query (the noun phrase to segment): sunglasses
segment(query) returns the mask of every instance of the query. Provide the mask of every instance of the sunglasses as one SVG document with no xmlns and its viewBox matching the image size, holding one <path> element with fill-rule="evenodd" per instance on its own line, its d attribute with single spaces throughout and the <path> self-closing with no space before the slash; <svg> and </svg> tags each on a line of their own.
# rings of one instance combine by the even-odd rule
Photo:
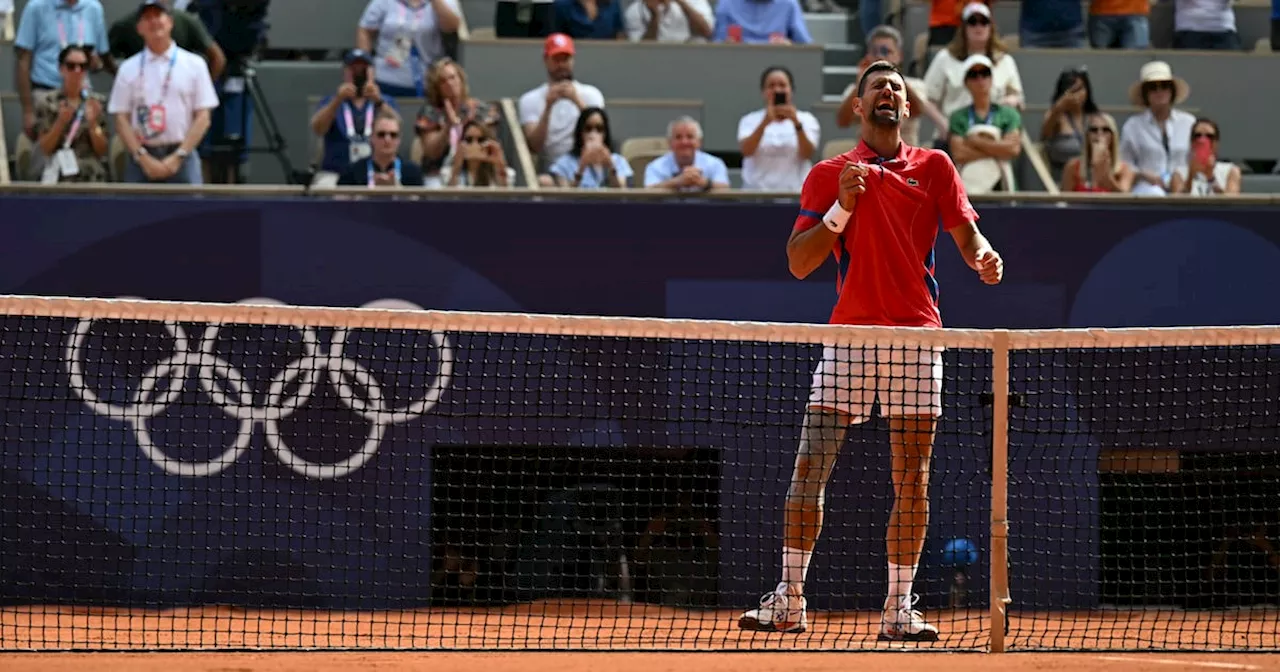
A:
<svg viewBox="0 0 1280 672">
<path fill-rule="evenodd" d="M 468 136 L 463 138 L 463 142 L 466 144 L 480 144 L 484 142 L 485 138 L 481 136 Z"/>
<path fill-rule="evenodd" d="M 1216 133 L 1198 132 L 1192 133 L 1192 138 L 1195 139 L 1206 138 L 1210 140 L 1216 140 L 1217 138 Z"/>
<path fill-rule="evenodd" d="M 965 75 L 966 80 L 991 78 L 991 71 L 986 69 L 981 69 L 979 70 L 971 70 Z"/>
<path fill-rule="evenodd" d="M 1173 89 L 1173 82 L 1149 82 L 1144 84 L 1144 88 L 1148 91 L 1171 90 Z"/>
<path fill-rule="evenodd" d="M 382 139 L 396 139 L 400 137 L 400 133 L 393 131 L 379 131 L 375 133 L 375 137 Z"/>
<path fill-rule="evenodd" d="M 86 71 L 88 68 L 88 63 L 81 61 L 67 61 L 62 64 L 67 70 L 75 72 L 80 71 Z"/>
<path fill-rule="evenodd" d="M 604 133 L 606 129 L 603 125 L 593 124 L 589 124 L 584 126 L 584 132 L 595 132 Z"/>
<path fill-rule="evenodd" d="M 1089 133 L 1111 133 L 1111 129 L 1107 127 L 1092 127 L 1087 128 Z"/>
<path fill-rule="evenodd" d="M 969 26 L 985 26 L 990 25 L 991 21 L 985 17 L 979 16 L 975 16 L 970 18 L 965 22 Z"/>
</svg>

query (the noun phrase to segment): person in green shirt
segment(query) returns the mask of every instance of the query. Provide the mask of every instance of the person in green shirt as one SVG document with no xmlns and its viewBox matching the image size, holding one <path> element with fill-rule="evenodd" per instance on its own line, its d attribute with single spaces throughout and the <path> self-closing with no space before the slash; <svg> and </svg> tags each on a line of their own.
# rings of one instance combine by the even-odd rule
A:
<svg viewBox="0 0 1280 672">
<path fill-rule="evenodd" d="M 1012 161 L 1021 154 L 1021 116 L 1016 108 L 998 104 L 991 100 L 993 62 L 984 54 L 972 54 L 963 63 L 964 84 L 972 96 L 973 103 L 952 113 L 949 120 L 949 147 L 951 156 L 965 177 L 965 165 L 986 159 L 1002 162 Z M 994 138 L 992 134 L 971 131 L 978 126 L 994 127 L 1000 135 Z M 1013 190 L 1013 185 L 1005 185 L 1009 190 Z"/>
<path fill-rule="evenodd" d="M 212 38 L 198 17 L 185 11 L 171 11 L 173 22 L 172 38 L 178 47 L 203 56 L 208 63 L 212 80 L 217 81 L 226 65 L 225 54 Z M 113 23 L 108 32 L 108 43 L 111 54 L 121 61 L 141 51 L 144 47 L 144 42 L 137 30 L 137 13 L 129 13 Z M 173 0 L 165 0 L 170 6 Z"/>
</svg>

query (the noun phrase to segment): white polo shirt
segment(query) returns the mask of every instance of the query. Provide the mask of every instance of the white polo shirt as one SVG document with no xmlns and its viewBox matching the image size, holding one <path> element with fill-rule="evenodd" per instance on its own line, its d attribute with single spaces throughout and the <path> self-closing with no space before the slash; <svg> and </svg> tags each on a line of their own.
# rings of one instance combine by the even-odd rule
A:
<svg viewBox="0 0 1280 672">
<path fill-rule="evenodd" d="M 541 155 L 547 167 L 571 150 L 573 146 L 575 128 L 581 111 L 573 101 L 562 98 L 556 101 L 551 110 L 545 142 Z M 520 96 L 518 107 L 521 125 L 538 122 L 546 106 L 549 85 L 545 83 L 538 87 Z M 597 87 L 575 81 L 574 85 L 582 102 L 585 107 L 605 107 L 604 96 Z"/>
<path fill-rule="evenodd" d="M 773 121 L 766 128 L 754 154 L 743 159 L 742 166 L 743 189 L 759 191 L 799 192 L 812 165 L 810 160 L 799 158 L 799 136 L 793 123 L 789 120 Z M 815 148 L 815 155 L 820 151 L 820 123 L 814 115 L 805 111 L 797 111 L 797 118 L 806 137 Z M 766 111 L 761 109 L 744 115 L 740 120 L 737 137 L 739 142 L 751 136 L 764 118 Z"/>
<path fill-rule="evenodd" d="M 140 132 L 146 145 L 157 146 L 181 143 L 189 130 L 197 111 L 218 108 L 219 100 L 203 58 L 172 43 L 164 54 L 155 54 L 146 48 L 124 61 L 118 70 L 111 92 L 108 108 L 110 114 L 129 114 L 134 131 L 143 131 L 137 110 L 163 104 L 166 128 L 158 136 L 148 138 Z"/>
</svg>

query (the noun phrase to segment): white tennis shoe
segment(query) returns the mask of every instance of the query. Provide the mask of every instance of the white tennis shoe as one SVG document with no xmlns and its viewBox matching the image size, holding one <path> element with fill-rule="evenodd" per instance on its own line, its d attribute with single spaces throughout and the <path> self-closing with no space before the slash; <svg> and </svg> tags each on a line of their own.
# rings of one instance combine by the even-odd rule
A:
<svg viewBox="0 0 1280 672">
<path fill-rule="evenodd" d="M 759 607 L 745 612 L 741 615 L 738 624 L 740 629 L 756 631 L 775 631 L 789 633 L 803 633 L 807 626 L 807 601 L 799 591 L 786 582 L 781 582 L 773 592 L 762 596 Z"/>
<path fill-rule="evenodd" d="M 878 637 L 879 641 L 897 641 L 926 642 L 937 641 L 939 637 L 938 628 L 924 620 L 922 613 L 913 607 L 919 599 L 919 595 L 913 595 L 902 599 L 895 604 L 892 600 L 887 601 L 882 614 L 880 632 Z"/>
</svg>

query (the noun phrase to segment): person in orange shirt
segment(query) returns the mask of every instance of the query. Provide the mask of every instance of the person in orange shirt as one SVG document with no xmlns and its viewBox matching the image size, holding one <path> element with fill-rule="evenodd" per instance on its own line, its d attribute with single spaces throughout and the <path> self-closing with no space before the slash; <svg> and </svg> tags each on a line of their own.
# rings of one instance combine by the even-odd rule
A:
<svg viewBox="0 0 1280 672">
<path fill-rule="evenodd" d="M 1149 20 L 1150 0 L 1091 0 L 1088 29 L 1091 46 L 1095 48 L 1145 49 L 1149 47 L 1150 37 Z"/>
<path fill-rule="evenodd" d="M 945 46 L 950 43 L 961 23 L 961 14 L 965 5 L 972 0 L 931 0 L 931 6 L 929 22 L 929 46 Z M 980 0 L 989 6 L 993 4 L 994 0 Z"/>
</svg>

